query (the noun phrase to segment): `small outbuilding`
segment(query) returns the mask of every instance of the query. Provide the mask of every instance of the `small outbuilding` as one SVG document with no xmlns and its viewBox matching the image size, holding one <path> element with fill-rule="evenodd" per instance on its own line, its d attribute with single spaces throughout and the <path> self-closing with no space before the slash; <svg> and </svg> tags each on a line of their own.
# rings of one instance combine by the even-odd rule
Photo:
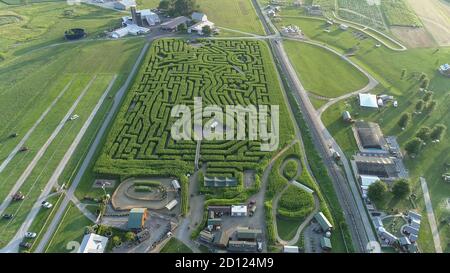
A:
<svg viewBox="0 0 450 273">
<path fill-rule="evenodd" d="M 359 98 L 360 106 L 363 107 L 374 108 L 378 108 L 378 103 L 376 95 L 370 94 L 361 93 L 360 95 L 359 93 Z"/>
<path fill-rule="evenodd" d="M 133 230 L 140 230 L 143 228 L 148 217 L 148 212 L 146 208 L 134 208 L 130 210 L 130 211 L 128 219 L 128 226 L 127 224 L 128 229 Z"/>
<path fill-rule="evenodd" d="M 208 19 L 206 15 L 206 14 L 199 12 L 193 12 L 191 16 L 191 19 L 196 22 L 204 22 L 208 21 Z"/>
<path fill-rule="evenodd" d="M 299 249 L 298 246 L 285 246 L 287 245 L 283 246 L 283 253 L 299 253 Z"/>
<path fill-rule="evenodd" d="M 108 242 L 108 238 L 103 236 L 98 235 L 94 233 L 90 233 L 85 235 L 78 250 L 78 253 L 104 253 L 105 250 Z"/>
<path fill-rule="evenodd" d="M 114 8 L 120 10 L 127 10 L 131 8 L 132 7 L 136 7 L 136 2 L 133 0 L 122 0 L 114 3 Z"/>
<path fill-rule="evenodd" d="M 324 232 L 329 231 L 330 231 L 334 228 L 333 227 L 329 221 L 322 212 L 318 212 L 314 217 L 320 226 L 321 228 Z"/>
<path fill-rule="evenodd" d="M 321 238 L 320 243 L 322 249 L 325 250 L 331 250 L 332 248 L 331 240 L 325 236 Z"/>
<path fill-rule="evenodd" d="M 173 32 L 177 30 L 178 26 L 183 25 L 181 24 L 186 24 L 191 20 L 187 17 L 183 16 L 180 16 L 168 21 L 161 24 L 161 29 L 164 30 Z"/>
<path fill-rule="evenodd" d="M 164 207 L 170 211 L 171 210 L 178 204 L 178 202 L 175 198 L 174 200 L 172 200 Z"/>
<path fill-rule="evenodd" d="M 352 118 L 349 112 L 350 111 L 344 111 L 342 115 L 343 119 L 343 120 L 347 122 L 352 121 Z"/>
<path fill-rule="evenodd" d="M 247 206 L 243 205 L 235 205 L 231 206 L 231 216 L 239 217 L 246 216 L 247 216 Z"/>
</svg>

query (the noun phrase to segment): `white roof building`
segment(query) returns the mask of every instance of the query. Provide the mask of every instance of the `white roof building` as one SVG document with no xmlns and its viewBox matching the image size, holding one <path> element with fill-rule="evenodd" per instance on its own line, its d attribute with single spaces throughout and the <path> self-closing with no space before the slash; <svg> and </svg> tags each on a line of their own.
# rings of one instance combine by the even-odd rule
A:
<svg viewBox="0 0 450 273">
<path fill-rule="evenodd" d="M 144 9 L 137 12 L 141 14 L 142 21 L 143 20 L 147 21 L 147 22 L 149 26 L 153 26 L 160 23 L 161 21 L 158 15 L 150 10 L 151 9 Z"/>
<path fill-rule="evenodd" d="M 378 104 L 376 95 L 370 94 L 366 94 L 360 93 L 359 96 L 360 106 L 364 107 L 377 108 L 378 108 Z"/>
<path fill-rule="evenodd" d="M 176 180 L 172 180 L 171 182 L 173 187 L 177 190 L 181 188 L 179 182 Z"/>
<path fill-rule="evenodd" d="M 366 188 L 364 187 L 368 187 L 372 184 L 375 183 L 375 182 L 380 180 L 380 178 L 376 176 L 364 175 L 360 175 L 361 183 L 361 187 Z"/>
<path fill-rule="evenodd" d="M 131 7 L 136 7 L 136 2 L 133 0 L 122 0 L 114 3 L 114 8 L 116 9 L 123 10 L 127 10 Z"/>
<path fill-rule="evenodd" d="M 166 208 L 169 210 L 172 210 L 178 203 L 178 201 L 174 199 L 175 200 L 170 201 L 165 207 Z"/>
<path fill-rule="evenodd" d="M 203 35 L 203 27 L 208 26 L 212 29 L 214 27 L 214 23 L 213 23 L 209 21 L 202 21 L 193 25 L 188 28 L 188 33 L 196 32 L 197 33 L 200 35 Z"/>
<path fill-rule="evenodd" d="M 91 234 L 87 234 L 84 236 L 79 249 L 78 248 L 78 253 L 103 253 L 105 250 L 107 245 L 108 239 L 107 237 L 101 236 L 94 233 L 89 233 Z"/>
<path fill-rule="evenodd" d="M 117 29 L 110 34 L 111 37 L 115 39 L 117 39 L 125 36 L 129 34 L 133 35 L 137 35 L 144 34 L 150 31 L 148 28 L 138 26 L 134 24 L 130 24 L 126 26 L 118 29 Z"/>
<path fill-rule="evenodd" d="M 231 207 L 231 216 L 246 216 L 247 214 L 247 206 L 243 205 L 234 205 L 232 206 Z"/>
<path fill-rule="evenodd" d="M 198 22 L 203 22 L 208 21 L 206 14 L 198 12 L 194 12 L 193 14 L 192 12 L 191 19 Z"/>
<path fill-rule="evenodd" d="M 298 246 L 285 246 L 287 245 L 283 246 L 283 253 L 299 253 L 299 249 Z"/>
</svg>

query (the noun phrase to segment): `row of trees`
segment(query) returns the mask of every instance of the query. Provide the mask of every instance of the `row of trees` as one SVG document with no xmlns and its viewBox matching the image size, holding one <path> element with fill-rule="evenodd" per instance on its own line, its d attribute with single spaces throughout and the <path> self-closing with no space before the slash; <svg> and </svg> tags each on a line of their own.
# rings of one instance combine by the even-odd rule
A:
<svg viewBox="0 0 450 273">
<path fill-rule="evenodd" d="M 387 194 L 389 193 L 389 189 L 386 183 L 381 181 L 377 181 L 369 186 L 368 191 L 368 195 L 369 199 L 375 202 L 379 202 L 386 198 Z M 407 197 L 411 192 L 409 181 L 405 179 L 399 179 L 393 183 L 391 191 L 395 198 L 399 199 L 403 199 Z"/>
<path fill-rule="evenodd" d="M 196 4 L 196 0 L 162 0 L 159 5 L 159 9 L 166 10 L 169 15 L 172 16 L 188 16 L 192 14 L 197 8 L 198 10 L 198 5 Z"/>
<path fill-rule="evenodd" d="M 422 127 L 417 131 L 416 135 L 405 144 L 405 149 L 409 154 L 414 155 L 418 155 L 423 147 L 429 141 L 441 141 L 447 129 L 446 125 L 441 124 L 437 124 L 432 128 L 425 126 Z"/>
</svg>

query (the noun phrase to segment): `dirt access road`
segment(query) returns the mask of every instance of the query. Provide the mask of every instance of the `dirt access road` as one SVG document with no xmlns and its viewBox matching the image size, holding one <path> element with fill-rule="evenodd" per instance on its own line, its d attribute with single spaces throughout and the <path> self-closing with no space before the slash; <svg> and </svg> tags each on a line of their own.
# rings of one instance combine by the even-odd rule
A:
<svg viewBox="0 0 450 273">
<path fill-rule="evenodd" d="M 413 9 L 422 21 L 425 27 L 430 33 L 436 41 L 440 46 L 450 46 L 450 4 L 447 4 L 440 0 L 407 0 L 407 2 Z"/>
</svg>

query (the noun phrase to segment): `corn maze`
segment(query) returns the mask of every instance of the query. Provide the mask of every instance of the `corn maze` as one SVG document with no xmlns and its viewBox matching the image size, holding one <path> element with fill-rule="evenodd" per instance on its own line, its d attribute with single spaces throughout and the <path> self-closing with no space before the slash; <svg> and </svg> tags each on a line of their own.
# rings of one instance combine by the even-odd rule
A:
<svg viewBox="0 0 450 273">
<path fill-rule="evenodd" d="M 216 40 L 203 40 L 189 44 L 182 40 L 174 39 L 161 39 L 153 43 L 147 58 L 135 80 L 133 87 L 129 92 L 107 139 L 104 150 L 96 164 L 97 172 L 124 175 L 175 175 L 192 171 L 196 152 L 196 140 L 183 140 L 175 141 L 171 136 L 171 127 L 175 120 L 169 115 L 173 106 L 183 104 L 192 109 L 195 97 L 202 97 L 204 107 L 208 105 L 261 105 L 280 104 L 280 117 L 287 114 L 283 99 L 270 57 L 267 46 L 260 41 Z M 207 174 L 222 177 L 238 176 L 244 169 L 255 169 L 272 153 L 260 151 L 260 142 L 255 140 L 202 140 L 200 161 L 207 164 Z M 289 125 L 280 125 L 280 139 L 286 141 L 286 135 L 292 127 L 291 123 L 283 122 Z"/>
</svg>

